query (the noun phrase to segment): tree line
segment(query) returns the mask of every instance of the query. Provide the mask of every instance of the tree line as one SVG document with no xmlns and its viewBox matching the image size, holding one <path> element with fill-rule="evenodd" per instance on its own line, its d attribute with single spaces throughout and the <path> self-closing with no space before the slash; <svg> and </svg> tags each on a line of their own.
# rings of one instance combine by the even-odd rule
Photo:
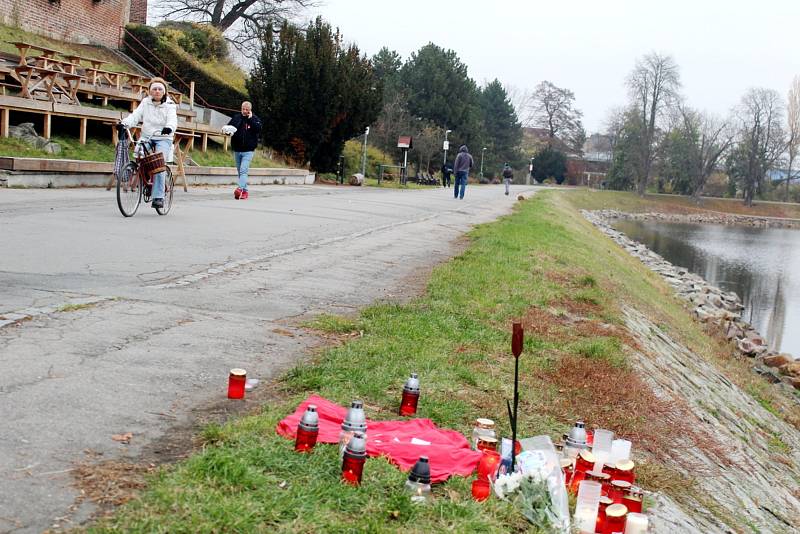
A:
<svg viewBox="0 0 800 534">
<path fill-rule="evenodd" d="M 308 166 L 321 173 L 334 171 L 346 141 L 363 135 L 366 127 L 370 125 L 369 144 L 382 150 L 397 161 L 401 156 L 396 144 L 400 135 L 413 135 L 414 147 L 409 155 L 417 171 L 435 173 L 443 164 L 442 149 L 446 134 L 450 145 L 448 156 L 451 163 L 461 143 L 469 145 L 478 166 L 482 156 L 486 177 L 497 175 L 505 161 L 521 171 L 534 153 L 522 146 L 523 126 L 535 126 L 546 131 L 548 142 L 535 149 L 543 152 L 541 168 L 546 174 L 549 160 L 564 165 L 564 151 L 579 151 L 585 138 L 580 111 L 574 107 L 574 93 L 546 81 L 527 94 L 506 87 L 497 79 L 480 85 L 470 77 L 467 67 L 454 51 L 429 42 L 404 60 L 397 52 L 385 47 L 369 58 L 320 17 L 302 28 L 287 22 L 265 24 L 260 41 L 260 51 L 246 84 L 255 108 L 264 120 L 264 143 L 295 163 Z"/>
<path fill-rule="evenodd" d="M 796 163 L 800 137 L 800 78 L 795 78 L 785 101 L 777 90 L 755 86 L 748 90 L 737 105 L 724 117 L 690 107 L 682 96 L 679 66 L 670 55 L 653 52 L 640 58 L 627 78 L 629 102 L 625 107 L 613 110 L 610 114 L 607 131 L 612 147 L 612 162 L 608 177 L 608 186 L 615 189 L 633 189 L 643 196 L 650 186 L 659 192 L 670 192 L 698 197 L 704 193 L 711 177 L 715 175 L 726 181 L 724 194 L 733 197 L 741 197 L 746 205 L 752 205 L 755 198 L 770 193 L 788 201 L 790 182 L 797 177 Z"/>
</svg>

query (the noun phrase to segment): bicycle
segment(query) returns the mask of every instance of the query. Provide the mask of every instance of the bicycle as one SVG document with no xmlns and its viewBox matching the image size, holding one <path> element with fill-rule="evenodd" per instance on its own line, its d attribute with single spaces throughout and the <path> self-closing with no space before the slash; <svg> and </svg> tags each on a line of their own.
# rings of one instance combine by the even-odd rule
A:
<svg viewBox="0 0 800 534">
<path fill-rule="evenodd" d="M 117 204 L 124 217 L 132 217 L 137 211 L 142 201 L 149 203 L 151 199 L 154 176 L 157 172 L 165 172 L 164 184 L 165 188 L 164 203 L 163 208 L 156 208 L 156 212 L 162 216 L 168 214 L 172 206 L 174 187 L 174 177 L 170 166 L 165 163 L 163 155 L 155 151 L 155 140 L 168 138 L 164 136 L 152 136 L 148 138 L 141 138 L 134 143 L 134 151 L 135 159 L 125 165 L 117 178 L 116 188 Z M 125 134 L 130 143 L 132 139 L 129 129 L 125 128 Z"/>
</svg>

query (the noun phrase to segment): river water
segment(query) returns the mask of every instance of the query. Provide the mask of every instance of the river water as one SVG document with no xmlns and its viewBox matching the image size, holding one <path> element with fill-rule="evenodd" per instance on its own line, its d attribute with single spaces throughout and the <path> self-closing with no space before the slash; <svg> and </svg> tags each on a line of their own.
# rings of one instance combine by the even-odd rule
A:
<svg viewBox="0 0 800 534">
<path fill-rule="evenodd" d="M 644 244 L 673 264 L 684 267 L 724 290 L 737 292 L 744 304 L 743 319 L 751 324 L 768 340 L 771 349 L 792 354 L 800 358 L 800 231 L 792 229 L 757 228 L 704 224 L 669 223 L 651 221 L 623 221 L 615 222 L 614 227 L 623 232 L 629 237 Z"/>
</svg>

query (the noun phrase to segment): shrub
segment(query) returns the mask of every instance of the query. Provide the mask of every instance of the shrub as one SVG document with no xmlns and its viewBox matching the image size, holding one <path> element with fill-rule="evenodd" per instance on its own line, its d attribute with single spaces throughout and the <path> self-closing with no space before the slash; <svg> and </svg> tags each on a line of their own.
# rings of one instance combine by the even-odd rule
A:
<svg viewBox="0 0 800 534">
<path fill-rule="evenodd" d="M 223 60 L 228 58 L 228 49 L 227 44 L 221 32 L 212 26 L 189 22 L 165 21 L 158 26 L 159 30 L 174 30 L 170 33 L 176 44 L 189 54 L 201 60 Z"/>
</svg>

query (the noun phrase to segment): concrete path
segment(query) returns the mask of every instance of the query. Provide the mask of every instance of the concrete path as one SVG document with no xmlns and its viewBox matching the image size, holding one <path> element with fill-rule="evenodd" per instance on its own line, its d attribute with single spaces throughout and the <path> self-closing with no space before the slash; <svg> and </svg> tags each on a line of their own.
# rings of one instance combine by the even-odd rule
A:
<svg viewBox="0 0 800 534">
<path fill-rule="evenodd" d="M 489 221 L 510 211 L 516 195 L 537 188 L 520 186 L 507 198 L 499 186 L 469 187 L 465 200 L 453 200 L 452 191 L 439 188 L 418 191 L 320 186 L 268 186 L 254 188 L 248 201 L 235 201 L 228 189 L 198 189 L 177 193 L 173 213 L 161 218 L 144 204 L 136 216 L 127 220 L 118 213 L 113 194 L 102 190 L 0 190 L 0 532 L 40 532 L 48 527 L 68 527 L 85 520 L 94 509 L 73 486 L 75 464 L 88 459 L 138 459 L 155 450 L 179 427 L 197 421 L 204 407 L 224 404 L 227 373 L 231 367 L 245 367 L 250 375 L 266 380 L 289 368 L 316 342 L 296 327 L 298 319 L 322 312 L 351 312 L 378 299 L 392 299 L 408 293 L 404 283 L 456 252 L 454 241 L 474 224 Z M 130 445 L 113 441 L 111 435 L 133 433 Z M 260 397 L 254 395 L 242 405 L 254 407 Z"/>
</svg>

